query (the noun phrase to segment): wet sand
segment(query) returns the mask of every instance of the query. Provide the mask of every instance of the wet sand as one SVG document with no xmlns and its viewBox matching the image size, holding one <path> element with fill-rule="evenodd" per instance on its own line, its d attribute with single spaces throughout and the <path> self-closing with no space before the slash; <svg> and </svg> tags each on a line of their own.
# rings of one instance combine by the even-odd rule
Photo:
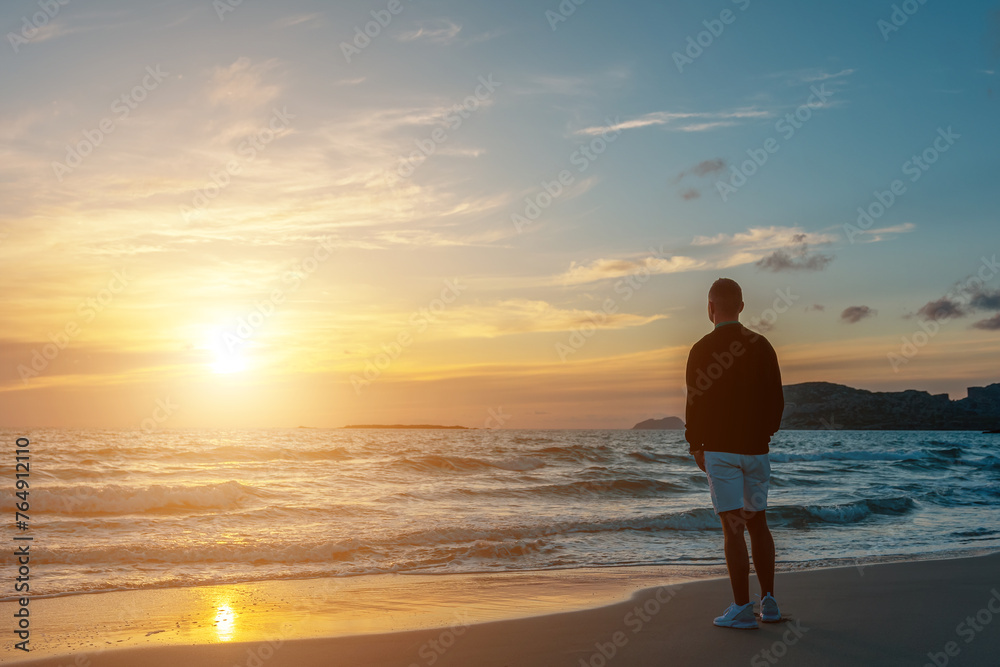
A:
<svg viewBox="0 0 1000 667">
<path fill-rule="evenodd" d="M 50 656 L 16 654 L 8 638 L 2 652 L 4 663 L 52 667 L 71 665 L 158 667 L 162 665 L 271 667 L 325 665 L 385 667 L 439 666 L 580 667 L 675 665 L 989 665 L 1000 655 L 1000 554 L 970 558 L 896 563 L 779 573 L 775 591 L 786 620 L 744 631 L 715 628 L 710 621 L 732 601 L 727 579 L 691 580 L 660 568 L 623 568 L 518 574 L 372 577 L 352 580 L 308 580 L 197 588 L 95 594 L 32 601 L 32 640 Z M 3 603 L 2 614 L 8 617 L 13 603 Z"/>
</svg>

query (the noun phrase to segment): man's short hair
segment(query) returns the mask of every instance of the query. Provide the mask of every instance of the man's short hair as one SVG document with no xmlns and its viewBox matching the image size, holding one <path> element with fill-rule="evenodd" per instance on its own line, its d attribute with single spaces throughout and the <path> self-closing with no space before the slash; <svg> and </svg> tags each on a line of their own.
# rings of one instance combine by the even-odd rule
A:
<svg viewBox="0 0 1000 667">
<path fill-rule="evenodd" d="M 738 312 L 743 301 L 742 290 L 737 282 L 728 278 L 720 278 L 714 282 L 709 291 L 709 300 L 715 304 L 716 308 L 726 312 Z"/>
</svg>

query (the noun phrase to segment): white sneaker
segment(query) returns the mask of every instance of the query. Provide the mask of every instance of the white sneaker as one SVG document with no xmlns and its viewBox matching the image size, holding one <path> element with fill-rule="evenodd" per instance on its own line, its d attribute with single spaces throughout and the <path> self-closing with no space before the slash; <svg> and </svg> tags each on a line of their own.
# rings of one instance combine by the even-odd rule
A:
<svg viewBox="0 0 1000 667">
<path fill-rule="evenodd" d="M 729 607 L 723 615 L 714 619 L 714 625 L 721 627 L 726 627 L 740 629 L 754 629 L 758 628 L 758 624 L 753 612 L 753 602 L 740 606 L 734 603 Z"/>
<path fill-rule="evenodd" d="M 773 623 L 781 621 L 782 617 L 777 603 L 773 595 L 767 594 L 761 600 L 760 621 L 767 623 Z"/>
</svg>

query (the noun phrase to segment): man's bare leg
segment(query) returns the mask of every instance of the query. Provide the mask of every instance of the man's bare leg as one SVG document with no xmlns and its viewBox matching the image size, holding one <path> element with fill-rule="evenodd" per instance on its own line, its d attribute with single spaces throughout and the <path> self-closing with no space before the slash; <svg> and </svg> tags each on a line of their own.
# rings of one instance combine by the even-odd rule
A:
<svg viewBox="0 0 1000 667">
<path fill-rule="evenodd" d="M 747 530 L 750 534 L 753 563 L 761 589 L 761 598 L 768 594 L 773 595 L 775 563 L 775 552 L 774 541 L 766 521 L 765 510 L 754 513 L 746 522 Z"/>
<path fill-rule="evenodd" d="M 750 563 L 744 537 L 744 530 L 746 522 L 744 509 L 721 512 L 720 517 L 725 537 L 725 553 L 727 566 L 735 603 L 741 606 L 749 603 L 749 575 Z M 773 545 L 772 547 L 772 561 L 773 559 Z"/>
</svg>

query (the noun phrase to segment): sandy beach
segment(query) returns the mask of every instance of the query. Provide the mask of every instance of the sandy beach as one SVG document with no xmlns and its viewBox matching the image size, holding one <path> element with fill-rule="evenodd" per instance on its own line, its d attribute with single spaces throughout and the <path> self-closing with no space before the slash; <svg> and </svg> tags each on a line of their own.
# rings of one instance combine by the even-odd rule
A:
<svg viewBox="0 0 1000 667">
<path fill-rule="evenodd" d="M 847 2 L 661 1 L 170 0 L 0 1 L 6 55 L 0 74 L 0 255 L 8 285 L 0 315 L 0 541 L 0 667 L 749 667 L 827 666 L 1000 667 L 1000 270 L 996 188 L 987 175 L 1000 172 L 1000 0 Z"/>
<path fill-rule="evenodd" d="M 715 628 L 710 621 L 730 602 L 729 582 L 722 578 L 675 583 L 652 567 L 522 574 L 374 578 L 365 583 L 335 584 L 338 603 L 325 610 L 296 603 L 294 595 L 330 584 L 315 581 L 273 582 L 270 591 L 240 594 L 237 586 L 102 594 L 35 601 L 35 630 L 50 634 L 76 627 L 79 639 L 102 631 L 99 621 L 128 608 L 132 621 L 127 642 L 108 627 L 106 640 L 125 648 L 72 648 L 47 657 L 21 660 L 5 648 L 5 663 L 51 667 L 62 665 L 129 666 L 184 665 L 188 667 L 231 665 L 282 667 L 320 665 L 408 667 L 415 665 L 497 666 L 708 665 L 991 665 L 1000 651 L 1000 566 L 1000 555 L 779 573 L 776 588 L 786 620 L 750 632 Z M 194 628 L 198 610 L 222 593 L 229 593 L 228 617 L 218 617 L 186 637 L 175 634 L 171 644 L 141 645 L 164 635 L 165 620 Z M 117 610 L 108 604 L 111 595 L 134 601 Z M 59 615 L 49 618 L 47 608 L 59 608 Z M 307 636 L 321 631 L 326 624 L 326 636 Z"/>
</svg>

